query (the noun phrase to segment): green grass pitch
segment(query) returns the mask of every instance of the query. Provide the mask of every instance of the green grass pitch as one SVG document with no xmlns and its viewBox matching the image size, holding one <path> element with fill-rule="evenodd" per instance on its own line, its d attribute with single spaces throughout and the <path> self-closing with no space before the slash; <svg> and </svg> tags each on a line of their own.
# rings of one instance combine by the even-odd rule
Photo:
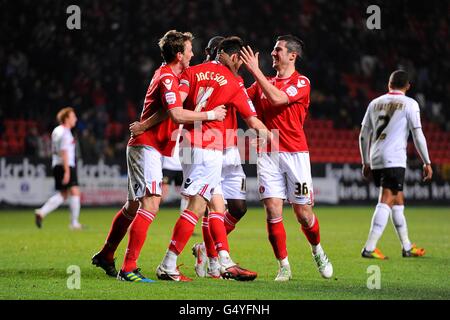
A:
<svg viewBox="0 0 450 320">
<path fill-rule="evenodd" d="M 188 283 L 180 283 L 160 281 L 150 284 L 121 282 L 106 276 L 102 270 L 91 265 L 90 257 L 101 248 L 117 208 L 93 209 L 82 209 L 81 222 L 89 227 L 80 233 L 68 230 L 68 210 L 63 208 L 49 215 L 44 221 L 43 230 L 35 228 L 33 210 L 0 210 L 0 299 L 167 299 L 174 300 L 279 299 L 283 300 L 324 299 L 450 299 L 450 213 L 448 208 L 406 207 L 406 213 L 411 240 L 427 250 L 426 257 L 405 259 L 401 257 L 401 247 L 390 221 L 378 246 L 390 259 L 386 261 L 364 259 L 360 257 L 360 251 L 366 239 L 374 207 L 326 207 L 316 206 L 315 210 L 320 220 L 322 245 L 334 265 L 334 277 L 328 280 L 321 278 L 313 261 L 308 244 L 290 208 L 286 207 L 284 216 L 289 256 L 293 277 L 292 281 L 285 283 L 277 283 L 273 281 L 277 271 L 277 265 L 266 234 L 265 215 L 262 208 L 252 208 L 229 237 L 232 258 L 244 267 L 257 271 L 259 276 L 254 282 L 243 282 L 196 278 L 193 267 L 194 261 L 191 251 L 192 244 L 201 241 L 201 231 L 199 222 L 193 236 L 178 261 L 184 265 L 181 270 L 195 281 Z M 166 250 L 179 211 L 173 209 L 162 208 L 149 230 L 148 236 L 138 264 L 146 276 L 155 279 L 155 270 Z M 68 277 L 67 268 L 72 265 L 80 266 L 81 274 L 81 289 L 68 289 L 67 284 Z M 381 289 L 368 289 L 367 282 L 372 273 L 367 272 L 371 264 L 380 267 Z M 127 241 L 126 237 L 117 250 L 116 266 L 120 267 Z"/>
</svg>

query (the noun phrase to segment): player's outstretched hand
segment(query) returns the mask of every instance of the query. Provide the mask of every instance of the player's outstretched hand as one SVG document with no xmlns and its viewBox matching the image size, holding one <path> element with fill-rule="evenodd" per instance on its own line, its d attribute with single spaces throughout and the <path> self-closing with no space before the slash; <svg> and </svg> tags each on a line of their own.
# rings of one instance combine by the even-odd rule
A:
<svg viewBox="0 0 450 320">
<path fill-rule="evenodd" d="M 130 133 L 131 133 L 131 137 L 136 137 L 144 132 L 145 130 L 140 122 L 136 121 L 132 123 L 131 123 L 129 127 Z"/>
<path fill-rule="evenodd" d="M 370 165 L 366 164 L 363 164 L 362 169 L 362 175 L 364 179 L 364 180 L 369 181 L 371 176 L 371 172 Z"/>
<path fill-rule="evenodd" d="M 215 119 L 219 121 L 223 121 L 226 116 L 227 110 L 225 106 L 226 105 L 220 105 L 213 109 L 215 115 Z"/>
<path fill-rule="evenodd" d="M 423 181 L 427 181 L 431 180 L 433 173 L 433 172 L 432 168 L 430 164 L 424 164 L 423 167 Z"/>
<path fill-rule="evenodd" d="M 246 46 L 248 47 L 242 47 L 241 52 L 240 50 L 241 58 L 245 66 L 249 71 L 249 72 L 253 73 L 259 70 L 259 62 L 258 58 L 259 56 L 259 52 L 254 53 L 250 46 Z"/>
</svg>

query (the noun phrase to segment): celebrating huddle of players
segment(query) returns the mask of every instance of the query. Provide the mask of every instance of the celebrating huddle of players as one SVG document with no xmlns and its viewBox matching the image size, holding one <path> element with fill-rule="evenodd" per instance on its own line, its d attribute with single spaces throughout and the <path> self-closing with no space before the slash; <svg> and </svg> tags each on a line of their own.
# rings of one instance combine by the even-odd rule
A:
<svg viewBox="0 0 450 320">
<path fill-rule="evenodd" d="M 314 199 L 308 147 L 303 129 L 310 102 L 310 80 L 295 70 L 296 60 L 302 56 L 303 44 L 296 36 L 288 35 L 278 37 L 271 55 L 276 76 L 267 78 L 259 68 L 257 55 L 237 37 L 213 37 L 206 48 L 207 58 L 205 62 L 195 66 L 188 66 L 192 57 L 192 33 L 170 30 L 160 39 L 159 44 L 164 62 L 155 72 L 146 94 L 140 121 L 130 125 L 131 136 L 127 149 L 128 187 L 128 200 L 115 217 L 103 248 L 91 258 L 93 264 L 102 268 L 109 275 L 125 281 L 138 282 L 154 282 L 141 273 L 137 263 L 149 227 L 159 211 L 162 179 L 161 157 L 170 156 L 178 143 L 184 180 L 180 192 L 189 199 L 174 227 L 167 251 L 155 272 L 159 280 L 192 281 L 177 269 L 177 260 L 191 236 L 198 221 L 202 216 L 202 230 L 204 242 L 193 246 L 193 252 L 196 258 L 195 269 L 198 276 L 246 281 L 256 279 L 257 273 L 244 268 L 233 262 L 227 236 L 246 213 L 245 190 L 245 175 L 242 168 L 238 146 L 236 111 L 255 134 L 254 142 L 258 145 L 257 165 L 259 193 L 266 212 L 268 236 L 279 266 L 275 281 L 288 281 L 292 277 L 288 257 L 282 212 L 285 199 L 291 204 L 302 230 L 311 246 L 313 258 L 321 275 L 325 278 L 332 278 L 333 268 L 320 243 L 319 220 L 312 210 Z M 115 267 L 114 253 L 128 230 L 129 238 L 123 264 L 118 272 Z M 256 81 L 247 90 L 238 72 L 242 63 Z"/>
</svg>

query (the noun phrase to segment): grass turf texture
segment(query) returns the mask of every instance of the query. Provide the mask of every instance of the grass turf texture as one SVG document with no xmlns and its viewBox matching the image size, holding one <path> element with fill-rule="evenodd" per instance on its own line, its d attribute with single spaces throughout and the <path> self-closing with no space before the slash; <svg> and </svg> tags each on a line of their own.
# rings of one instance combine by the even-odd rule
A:
<svg viewBox="0 0 450 320">
<path fill-rule="evenodd" d="M 378 246 L 390 259 L 386 261 L 360 258 L 360 251 L 366 239 L 373 211 L 373 207 L 315 207 L 320 221 L 322 244 L 334 267 L 333 279 L 326 280 L 321 278 L 313 261 L 308 244 L 290 208 L 285 209 L 284 218 L 289 256 L 293 277 L 288 283 L 278 283 L 273 281 L 277 271 L 277 265 L 266 233 L 265 216 L 262 208 L 252 208 L 229 237 L 232 258 L 244 267 L 257 271 L 259 277 L 253 282 L 242 282 L 197 278 L 193 269 L 194 259 L 190 250 L 194 243 L 202 241 L 200 223 L 177 262 L 185 265 L 180 269 L 195 280 L 191 283 L 181 283 L 159 281 L 150 284 L 121 282 L 106 276 L 102 270 L 91 265 L 91 256 L 100 249 L 108 232 L 115 209 L 82 209 L 81 221 L 88 226 L 87 230 L 77 232 L 68 230 L 68 212 L 64 208 L 51 214 L 44 220 L 43 229 L 37 229 L 34 224 L 33 210 L 0 210 L 0 299 L 169 299 L 173 300 L 190 299 L 194 300 L 211 299 L 270 299 L 446 299 L 450 298 L 449 268 L 450 264 L 450 216 L 448 208 L 419 208 L 407 207 L 405 213 L 407 217 L 411 240 L 427 249 L 426 257 L 402 259 L 400 244 L 390 221 Z M 143 274 L 155 280 L 155 270 L 166 250 L 178 213 L 176 209 L 163 208 L 151 226 L 139 262 Z M 367 285 L 368 275 L 367 270 L 370 265 L 378 265 L 381 271 L 381 289 L 368 290 Z M 81 270 L 81 289 L 67 289 L 67 267 L 77 265 Z M 127 240 L 127 236 L 118 248 L 116 266 L 120 268 Z"/>
</svg>

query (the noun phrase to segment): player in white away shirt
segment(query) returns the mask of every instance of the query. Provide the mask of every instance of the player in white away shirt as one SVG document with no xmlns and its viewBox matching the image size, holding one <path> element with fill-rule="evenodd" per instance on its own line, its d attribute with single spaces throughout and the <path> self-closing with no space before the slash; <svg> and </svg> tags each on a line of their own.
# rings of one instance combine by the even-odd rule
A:
<svg viewBox="0 0 450 320">
<path fill-rule="evenodd" d="M 390 215 L 402 245 L 402 257 L 418 257 L 425 255 L 425 249 L 417 247 L 411 243 L 408 236 L 406 220 L 404 214 L 404 198 L 403 187 L 407 156 L 406 152 L 409 133 L 411 131 L 415 146 L 424 164 L 423 169 L 424 182 L 430 180 L 432 176 L 431 162 L 428 153 L 426 140 L 422 131 L 419 104 L 413 99 L 404 95 L 410 88 L 407 72 L 398 69 L 390 75 L 389 82 L 389 92 L 371 101 L 364 117 L 360 134 L 360 151 L 363 163 L 362 174 L 367 180 L 371 173 L 376 186 L 381 187 L 379 199 L 372 220 L 368 239 L 360 255 L 365 258 L 388 259 L 376 246 L 376 245 L 384 230 Z"/>
<path fill-rule="evenodd" d="M 68 107 L 58 111 L 57 118 L 60 124 L 52 131 L 52 161 L 53 173 L 55 181 L 55 188 L 58 192 L 48 199 L 46 203 L 40 208 L 35 210 L 35 221 L 38 228 L 42 228 L 42 221 L 44 217 L 57 208 L 68 198 L 70 213 L 71 211 L 71 222 L 70 227 L 73 231 L 82 229 L 82 225 L 78 221 L 80 210 L 80 192 L 78 186 L 78 182 L 75 155 L 75 141 L 70 129 L 76 126 L 77 118 L 73 108 Z"/>
</svg>

